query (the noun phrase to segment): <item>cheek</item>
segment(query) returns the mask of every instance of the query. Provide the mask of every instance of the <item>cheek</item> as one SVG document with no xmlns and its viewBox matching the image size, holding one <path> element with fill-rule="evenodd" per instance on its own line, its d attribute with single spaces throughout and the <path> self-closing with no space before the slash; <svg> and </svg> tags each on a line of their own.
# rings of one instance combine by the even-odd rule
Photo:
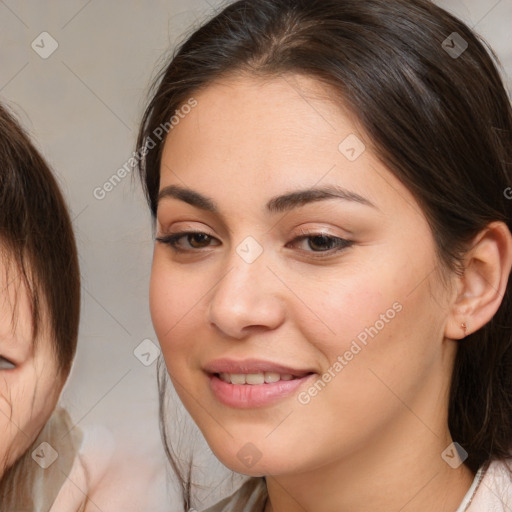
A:
<svg viewBox="0 0 512 512">
<path fill-rule="evenodd" d="M 334 404 L 342 403 L 357 416 L 364 417 L 368 409 L 374 411 L 374 418 L 379 417 L 379 410 L 384 415 L 398 404 L 396 395 L 411 404 L 422 387 L 436 371 L 436 367 L 441 363 L 441 349 L 443 322 L 443 313 L 432 296 L 432 291 L 421 267 L 394 274 L 390 271 L 378 274 L 369 272 L 355 282 L 347 282 L 344 291 L 330 297 L 323 310 L 337 334 L 319 340 L 317 347 L 327 356 L 331 370 L 335 377 L 326 376 L 326 380 L 334 382 L 325 393 L 326 399 Z"/>
<path fill-rule="evenodd" d="M 397 253 L 389 264 L 381 260 L 380 266 L 360 268 L 351 267 L 350 275 L 330 276 L 329 283 L 320 281 L 313 283 L 302 281 L 301 296 L 308 297 L 310 308 L 316 312 L 323 322 L 316 321 L 311 313 L 299 316 L 300 330 L 324 356 L 325 370 L 336 376 L 325 375 L 325 380 L 338 382 L 330 387 L 334 400 L 338 400 L 335 395 L 342 387 L 344 400 L 351 403 L 351 398 L 364 397 L 367 389 L 368 397 L 374 397 L 377 404 L 386 395 L 391 399 L 392 395 L 378 379 L 378 375 L 393 389 L 401 390 L 405 393 L 412 393 L 413 389 L 426 374 L 431 371 L 439 357 L 444 317 L 440 307 L 432 296 L 434 279 L 429 275 L 432 265 L 427 255 L 424 261 L 409 263 Z"/>
<path fill-rule="evenodd" d="M 7 454 L 12 451 L 11 445 L 16 437 L 17 431 L 16 427 L 12 420 L 13 415 L 12 400 L 12 395 L 9 384 L 6 380 L 11 380 L 2 376 L 0 383 L 0 477 L 4 467 L 6 466 L 7 460 L 11 457 Z"/>
<path fill-rule="evenodd" d="M 151 317 L 157 336 L 164 350 L 169 337 L 166 333 L 170 333 L 178 322 L 180 315 L 183 315 L 184 304 L 188 302 L 187 293 L 188 288 L 184 288 L 182 283 L 177 273 L 173 273 L 166 268 L 157 255 L 155 248 L 155 253 L 150 280 L 149 297 L 149 301 Z"/>
<path fill-rule="evenodd" d="M 186 348 L 190 348 L 189 340 L 192 333 L 198 329 L 200 319 L 198 315 L 204 314 L 204 297 L 209 287 L 198 277 L 200 273 L 189 274 L 186 270 L 177 271 L 166 264 L 165 259 L 155 254 L 150 281 L 149 296 L 151 319 L 165 359 L 169 366 L 172 361 L 179 367 L 178 355 Z M 184 351 L 182 356 L 187 357 Z"/>
<path fill-rule="evenodd" d="M 427 285 L 416 287 L 418 282 L 414 272 L 392 279 L 390 274 L 384 278 L 370 272 L 351 281 L 345 279 L 344 286 L 332 291 L 316 303 L 323 320 L 335 332 L 324 335 L 325 329 L 312 328 L 313 322 L 302 321 L 301 330 L 325 357 L 326 362 L 319 380 L 298 394 L 294 410 L 296 422 L 288 423 L 288 435 L 295 439 L 302 439 L 306 430 L 323 434 L 314 436 L 303 455 L 320 464 L 337 454 L 346 453 L 360 448 L 403 412 L 405 402 L 417 411 L 421 411 L 423 389 L 439 365 L 440 350 L 438 340 L 442 339 L 442 321 Z"/>
<path fill-rule="evenodd" d="M 303 335 L 315 345 L 332 363 L 338 355 L 350 349 L 352 342 L 357 339 L 362 346 L 370 338 L 370 332 L 375 333 L 375 326 L 379 332 L 389 330 L 389 326 L 393 324 L 404 300 L 403 289 L 408 288 L 401 281 L 392 277 L 393 273 L 392 269 L 383 271 L 382 266 L 372 268 L 355 266 L 350 266 L 348 270 L 343 268 L 338 272 L 330 272 L 320 277 L 297 280 L 294 286 L 304 303 L 300 310 L 295 310 L 294 317 Z"/>
<path fill-rule="evenodd" d="M 0 387 L 0 458 L 3 468 L 10 466 L 22 455 L 34 440 L 46 421 L 47 415 L 40 414 L 42 409 L 51 409 L 53 401 L 49 396 L 38 396 L 35 387 L 36 379 L 32 368 L 23 367 L 2 376 Z"/>
<path fill-rule="evenodd" d="M 4 431 L 11 431 L 16 432 L 18 426 L 21 430 L 27 422 L 27 419 L 30 415 L 31 405 L 34 399 L 34 379 L 32 375 L 29 375 L 25 367 L 20 367 L 12 371 L 3 372 L 0 384 L 0 405 L 2 414 L 0 418 L 4 427 Z"/>
</svg>

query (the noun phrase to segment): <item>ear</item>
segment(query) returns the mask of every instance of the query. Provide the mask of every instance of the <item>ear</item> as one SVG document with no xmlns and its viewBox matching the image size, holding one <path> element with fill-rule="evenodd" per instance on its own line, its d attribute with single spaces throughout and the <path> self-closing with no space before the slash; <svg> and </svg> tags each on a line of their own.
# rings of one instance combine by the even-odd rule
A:
<svg viewBox="0 0 512 512">
<path fill-rule="evenodd" d="M 464 274 L 456 280 L 457 290 L 445 328 L 444 334 L 446 338 L 455 339 L 461 339 L 479 329 L 489 322 L 498 310 L 506 291 L 512 264 L 512 235 L 504 222 L 492 222 L 476 236 L 466 257 Z"/>
</svg>

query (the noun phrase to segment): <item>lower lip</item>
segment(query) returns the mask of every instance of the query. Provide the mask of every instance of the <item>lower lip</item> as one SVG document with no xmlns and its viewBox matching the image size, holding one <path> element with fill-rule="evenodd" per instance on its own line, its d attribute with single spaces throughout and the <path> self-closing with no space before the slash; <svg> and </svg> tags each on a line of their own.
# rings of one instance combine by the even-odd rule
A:
<svg viewBox="0 0 512 512">
<path fill-rule="evenodd" d="M 293 393 L 303 384 L 315 374 L 310 374 L 303 377 L 285 381 L 282 380 L 274 383 L 266 383 L 257 385 L 243 384 L 241 385 L 228 383 L 222 380 L 216 375 L 209 374 L 211 388 L 219 402 L 230 407 L 247 409 L 251 408 L 262 407 L 273 403 Z"/>
</svg>

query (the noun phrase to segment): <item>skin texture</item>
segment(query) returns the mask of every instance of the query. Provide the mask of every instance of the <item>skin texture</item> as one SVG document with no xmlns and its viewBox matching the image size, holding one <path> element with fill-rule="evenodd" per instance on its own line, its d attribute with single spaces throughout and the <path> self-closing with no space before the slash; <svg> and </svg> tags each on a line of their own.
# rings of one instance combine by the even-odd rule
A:
<svg viewBox="0 0 512 512">
<path fill-rule="evenodd" d="M 33 342 L 31 330 L 31 306 L 25 286 L 12 266 L 6 274 L 5 259 L 0 264 L 0 287 L 2 291 L 0 301 L 0 477 L 25 451 L 35 439 L 50 416 L 58 400 L 63 384 L 63 380 L 52 345 L 48 326 L 43 326 L 42 332 L 36 343 Z"/>
<path fill-rule="evenodd" d="M 26 452 L 42 430 L 56 406 L 65 381 L 57 362 L 48 326 L 41 333 L 35 345 L 32 341 L 30 300 L 12 264 L 8 270 L 2 265 L 0 276 L 0 398 L 0 478 L 11 465 Z M 155 453 L 142 452 L 133 446 L 133 432 L 113 438 L 111 433 L 105 428 L 89 426 L 85 432 L 86 438 L 80 447 L 80 451 L 51 508 L 51 512 L 80 512 L 117 511 L 134 512 L 142 510 L 163 510 L 165 499 L 164 492 L 147 495 L 147 488 L 165 489 L 165 482 L 155 487 L 155 481 L 164 480 L 166 475 L 161 473 L 159 464 L 162 453 L 155 448 Z M 43 492 L 53 492 L 48 489 L 54 482 L 46 482 Z M 58 453 L 60 437 L 52 440 Z M 29 458 L 28 467 L 35 466 L 36 462 Z M 42 318 L 47 318 L 43 309 Z M 17 365 L 13 370 L 11 362 Z"/>
<path fill-rule="evenodd" d="M 456 510 L 474 476 L 464 465 L 453 470 L 440 456 L 452 441 L 447 424 L 448 391 L 457 344 L 465 335 L 461 323 L 466 322 L 469 333 L 486 324 L 500 305 L 511 264 L 511 235 L 504 225 L 497 223 L 481 236 L 468 258 L 468 270 L 462 279 L 451 274 L 444 283 L 429 224 L 414 197 L 377 158 L 355 117 L 329 100 L 333 94 L 308 77 L 288 76 L 265 79 L 237 75 L 218 82 L 194 95 L 198 105 L 168 134 L 162 158 L 160 191 L 171 184 L 190 188 L 214 200 L 220 213 L 209 213 L 175 198 L 161 198 L 157 214 L 157 238 L 183 231 L 199 231 L 213 238 L 181 237 L 178 245 L 189 252 L 174 252 L 168 244 L 155 242 L 150 291 L 151 315 L 169 372 L 179 395 L 217 457 L 232 470 L 253 476 L 266 475 L 270 499 L 265 510 L 284 511 Z M 317 379 L 332 366 L 364 329 L 372 326 L 397 303 L 402 307 L 306 406 L 297 399 L 303 388 L 269 406 L 239 410 L 220 403 L 212 392 L 203 366 L 217 358 L 257 358 L 317 373 Z M 341 186 L 370 200 L 375 207 L 335 198 L 309 203 L 284 212 L 269 213 L 264 206 L 272 198 L 292 191 L 331 184 Z M 264 252 L 248 265 L 235 250 L 248 235 L 257 240 Z M 337 148 L 349 134 L 356 134 L 367 149 L 353 162 Z M 305 233 L 311 236 L 327 235 L 354 242 L 337 253 L 319 239 L 296 239 Z M 237 454 L 250 442 L 262 457 L 249 468 Z"/>
</svg>

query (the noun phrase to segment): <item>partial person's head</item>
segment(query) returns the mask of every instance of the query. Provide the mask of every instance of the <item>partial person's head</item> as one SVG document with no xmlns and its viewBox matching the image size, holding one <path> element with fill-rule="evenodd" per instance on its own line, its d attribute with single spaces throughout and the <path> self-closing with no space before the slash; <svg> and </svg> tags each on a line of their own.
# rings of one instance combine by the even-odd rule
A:
<svg viewBox="0 0 512 512">
<path fill-rule="evenodd" d="M 71 222 L 65 202 L 54 177 L 45 161 L 26 135 L 13 115 L 0 105 L 0 375 L 0 478 L 27 449 L 36 438 L 53 411 L 70 370 L 77 342 L 80 306 L 80 282 L 77 252 Z"/>
<path fill-rule="evenodd" d="M 468 452 L 467 466 L 475 471 L 483 462 L 508 455 L 512 433 L 512 345 L 510 271 L 512 263 L 512 111 L 503 83 L 485 47 L 466 25 L 426 0 L 240 0 L 227 7 L 180 46 L 162 74 L 143 119 L 138 142 L 141 151 L 140 174 L 157 232 L 149 297 L 152 317 L 170 377 L 179 395 L 217 457 L 233 470 L 252 475 L 284 474 L 325 465 L 385 442 L 435 435 L 448 445 L 450 436 Z M 281 379 L 281 390 L 266 393 L 260 382 Z M 262 456 L 257 464 L 244 464 L 244 446 L 248 456 Z"/>
</svg>

